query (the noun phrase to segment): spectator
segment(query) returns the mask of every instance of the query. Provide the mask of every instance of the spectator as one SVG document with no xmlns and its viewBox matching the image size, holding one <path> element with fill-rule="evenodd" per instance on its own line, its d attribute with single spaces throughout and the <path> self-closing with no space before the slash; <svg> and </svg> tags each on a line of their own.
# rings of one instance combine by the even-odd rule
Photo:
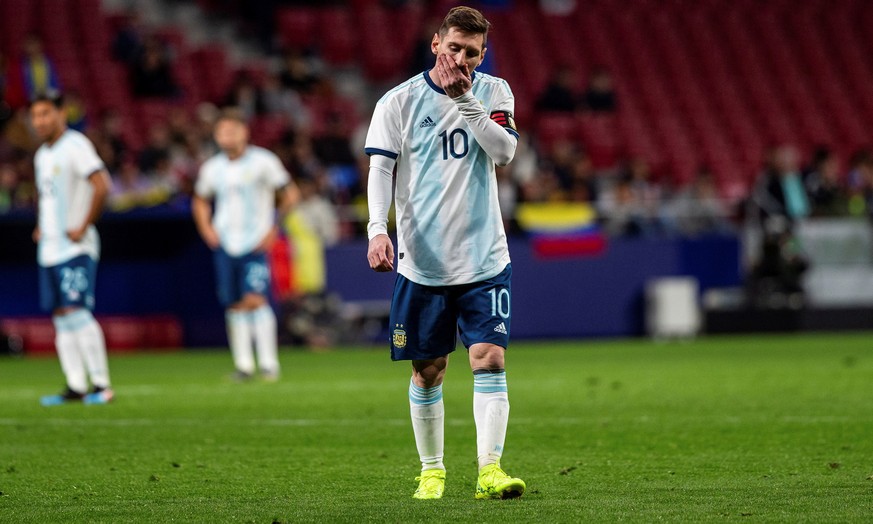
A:
<svg viewBox="0 0 873 524">
<path fill-rule="evenodd" d="M 712 175 L 706 167 L 700 169 L 696 176 L 689 185 L 676 193 L 668 206 L 668 213 L 674 226 L 679 233 L 686 236 L 696 236 L 701 234 L 728 231 L 730 227 L 727 219 L 728 213 L 723 201 L 719 197 Z"/>
<path fill-rule="evenodd" d="M 121 166 L 123 160 L 129 149 L 122 133 L 122 118 L 119 112 L 114 109 L 107 109 L 101 115 L 98 126 L 89 135 L 97 150 L 111 174 L 117 173 Z"/>
<path fill-rule="evenodd" d="M 5 57 L 1 51 L 0 54 L 0 131 L 1 133 L 7 121 L 11 120 L 12 114 L 12 109 L 7 99 L 7 91 L 9 80 L 8 65 Z"/>
<path fill-rule="evenodd" d="M 290 124 L 297 128 L 308 128 L 311 121 L 309 111 L 303 102 L 299 93 L 291 89 L 284 87 L 278 74 L 272 73 L 267 75 L 261 90 L 261 96 L 264 109 L 268 114 L 284 116 Z"/>
<path fill-rule="evenodd" d="M 11 164 L 0 164 L 0 214 L 8 213 L 12 209 L 16 199 L 15 195 L 18 183 L 18 174 L 13 168 Z"/>
<path fill-rule="evenodd" d="M 647 236 L 653 233 L 654 228 L 651 219 L 643 210 L 643 206 L 634 192 L 631 179 L 626 176 L 620 179 L 609 196 L 602 200 L 600 207 L 603 212 L 603 230 L 611 236 Z"/>
<path fill-rule="evenodd" d="M 166 48 L 160 40 L 155 37 L 150 37 L 145 40 L 141 53 L 131 66 L 131 82 L 133 86 L 133 94 L 138 97 L 146 97 L 169 98 L 178 95 L 178 89 L 172 77 L 170 62 Z"/>
<path fill-rule="evenodd" d="M 634 194 L 634 199 L 641 207 L 644 214 L 652 219 L 659 220 L 660 213 L 663 201 L 663 191 L 661 185 L 653 181 L 650 167 L 647 161 L 641 157 L 633 157 L 626 165 L 623 170 L 623 175 L 629 182 L 631 190 Z"/>
<path fill-rule="evenodd" d="M 138 161 L 140 170 L 145 173 L 149 173 L 156 170 L 159 163 L 163 161 L 169 161 L 170 157 L 170 147 L 171 143 L 169 127 L 165 124 L 157 124 L 151 128 L 150 133 L 149 142 L 140 153 Z"/>
<path fill-rule="evenodd" d="M 116 34 L 112 44 L 112 53 L 114 58 L 133 66 L 137 61 L 143 52 L 145 39 L 143 35 L 142 24 L 142 20 L 137 10 L 131 9 L 123 20 Z"/>
<path fill-rule="evenodd" d="M 38 93 L 44 93 L 52 91 L 59 91 L 61 87 L 56 70 L 52 62 L 44 52 L 41 38 L 34 34 L 30 34 L 25 38 L 22 55 L 18 62 L 18 67 L 10 67 L 7 89 L 7 99 L 10 105 L 14 109 L 26 107 L 31 99 Z"/>
<path fill-rule="evenodd" d="M 442 21 L 437 19 L 431 18 L 422 24 L 420 33 L 413 45 L 408 73 L 410 77 L 421 74 L 424 71 L 428 70 L 433 66 L 434 58 L 431 44 L 435 33 L 437 32 Z"/>
<path fill-rule="evenodd" d="M 583 96 L 583 106 L 586 110 L 597 113 L 609 113 L 614 112 L 617 108 L 617 103 L 611 74 L 606 68 L 598 67 L 592 72 L 585 92 Z"/>
<path fill-rule="evenodd" d="M 537 100 L 536 105 L 537 110 L 541 111 L 562 112 L 573 113 L 578 107 L 578 96 L 575 85 L 573 70 L 568 66 L 561 66 L 554 73 L 550 79 L 546 87 Z"/>
<path fill-rule="evenodd" d="M 283 86 L 303 94 L 309 94 L 319 82 L 319 76 L 317 75 L 313 66 L 301 52 L 292 50 L 286 53 L 284 59 L 284 67 L 280 74 L 280 79 Z"/>
<path fill-rule="evenodd" d="M 242 113 L 244 118 L 249 122 L 258 115 L 264 114 L 266 110 L 261 95 L 260 90 L 249 71 L 243 70 L 239 70 L 236 75 L 229 91 L 225 98 L 223 106 L 237 107 Z"/>
<path fill-rule="evenodd" d="M 72 90 L 65 92 L 64 99 L 67 116 L 67 127 L 83 133 L 84 133 L 88 126 L 88 121 L 85 104 L 78 92 Z"/>
<path fill-rule="evenodd" d="M 837 159 L 831 151 L 825 148 L 820 148 L 815 152 L 810 169 L 804 178 L 804 183 L 812 208 L 812 216 L 843 216 L 848 214 L 848 192 L 840 180 Z"/>
<path fill-rule="evenodd" d="M 148 205 L 150 194 L 153 188 L 149 180 L 143 176 L 136 163 L 127 158 L 120 166 L 113 177 L 113 184 L 108 199 L 108 208 L 114 211 L 121 212 Z"/>
<path fill-rule="evenodd" d="M 599 192 L 592 163 L 589 157 L 583 153 L 577 157 L 572 166 L 569 193 L 569 200 L 575 202 L 582 202 L 593 203 L 597 201 Z"/>
<path fill-rule="evenodd" d="M 850 210 L 852 215 L 859 216 L 865 213 L 869 216 L 873 217 L 873 157 L 868 150 L 861 150 L 854 156 L 852 169 L 850 172 L 851 180 L 856 181 L 853 185 L 853 193 L 850 203 Z"/>
<path fill-rule="evenodd" d="M 770 164 L 756 185 L 751 196 L 753 208 L 753 213 L 761 219 L 766 230 L 775 231 L 779 229 L 790 229 L 790 225 L 797 220 L 807 217 L 810 213 L 810 203 L 800 176 L 798 154 L 795 147 L 784 145 L 773 151 Z M 773 222 L 775 225 L 768 225 L 767 222 Z"/>
</svg>

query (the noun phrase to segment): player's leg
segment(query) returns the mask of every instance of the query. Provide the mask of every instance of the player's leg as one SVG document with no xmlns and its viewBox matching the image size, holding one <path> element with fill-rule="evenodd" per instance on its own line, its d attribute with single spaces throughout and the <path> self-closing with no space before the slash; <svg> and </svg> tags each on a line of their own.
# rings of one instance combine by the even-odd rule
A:
<svg viewBox="0 0 873 524">
<path fill-rule="evenodd" d="M 395 286 L 390 317 L 392 329 L 392 360 L 412 360 L 413 371 L 408 392 L 411 421 L 421 464 L 421 474 L 417 478 L 419 485 L 413 497 L 420 499 L 440 499 L 444 493 L 445 469 L 443 462 L 445 413 L 442 392 L 442 383 L 448 360 L 448 355 L 455 347 L 455 312 L 448 299 L 448 294 L 442 289 L 418 285 L 399 275 Z"/>
<path fill-rule="evenodd" d="M 249 313 L 241 307 L 240 303 L 242 296 L 240 284 L 242 269 L 235 259 L 229 256 L 223 249 L 219 248 L 214 253 L 214 260 L 219 300 L 225 307 L 225 315 L 228 343 L 230 348 L 235 369 L 234 377 L 241 380 L 249 378 L 254 374 L 255 369 Z"/>
<path fill-rule="evenodd" d="M 473 409 L 477 432 L 477 460 L 480 469 L 488 465 L 498 463 L 502 455 L 509 416 L 509 403 L 504 358 L 504 348 L 491 343 L 476 343 L 469 348 L 469 357 L 474 379 Z"/>
<path fill-rule="evenodd" d="M 511 320 L 511 294 L 510 287 L 511 267 L 507 266 L 503 272 L 489 280 L 467 286 L 458 299 L 459 309 L 459 328 L 462 340 L 468 348 L 470 363 L 474 378 L 473 410 L 477 433 L 477 458 L 479 469 L 476 498 L 511 498 L 520 496 L 525 488 L 523 481 L 509 477 L 500 467 L 507 429 L 510 409 L 505 367 L 505 349 L 508 345 Z"/>
<path fill-rule="evenodd" d="M 417 479 L 420 485 L 413 496 L 419 499 L 434 499 L 443 497 L 445 477 L 444 454 L 444 428 L 445 414 L 442 390 L 442 384 L 448 360 L 448 356 L 430 360 L 412 360 L 413 372 L 408 391 L 411 418 L 417 449 L 421 464 L 421 474 Z"/>
<path fill-rule="evenodd" d="M 103 331 L 91 312 L 95 302 L 96 261 L 87 256 L 81 256 L 71 261 L 70 265 L 75 275 L 74 291 L 67 302 L 75 307 L 66 315 L 69 327 L 73 330 L 78 349 L 85 364 L 93 389 L 84 399 L 86 403 L 105 403 L 111 401 L 113 397 L 110 379 L 106 346 Z"/>
<path fill-rule="evenodd" d="M 42 396 L 41 403 L 46 406 L 62 404 L 68 401 L 80 400 L 87 392 L 87 374 L 83 360 L 78 350 L 75 337 L 67 322 L 66 315 L 71 308 L 62 306 L 61 295 L 61 265 L 52 267 L 40 267 L 39 279 L 40 287 L 40 301 L 43 308 L 52 312 L 52 319 L 55 329 L 55 342 L 56 350 L 66 384 L 64 391 L 57 395 Z"/>
<path fill-rule="evenodd" d="M 267 293 L 269 293 L 270 275 L 264 253 L 250 255 L 245 267 L 245 279 L 243 283 L 243 307 L 248 310 L 251 328 L 254 338 L 258 364 L 263 378 L 267 380 L 277 380 L 279 376 L 280 366 L 278 358 L 277 321 L 275 314 L 267 299 Z"/>
</svg>

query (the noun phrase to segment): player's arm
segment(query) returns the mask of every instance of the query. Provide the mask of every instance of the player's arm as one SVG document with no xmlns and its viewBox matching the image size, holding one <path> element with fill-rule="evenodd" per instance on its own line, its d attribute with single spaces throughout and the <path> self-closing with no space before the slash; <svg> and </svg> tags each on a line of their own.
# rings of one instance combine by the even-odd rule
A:
<svg viewBox="0 0 873 524">
<path fill-rule="evenodd" d="M 284 218 L 301 200 L 301 195 L 299 189 L 296 184 L 292 181 L 277 190 L 277 211 L 279 218 L 278 222 L 281 222 Z"/>
<path fill-rule="evenodd" d="M 212 209 L 211 202 L 202 196 L 195 194 L 192 198 L 192 214 L 199 234 L 210 249 L 214 250 L 219 247 L 219 237 L 212 224 Z"/>
<path fill-rule="evenodd" d="M 446 92 L 456 104 L 477 142 L 498 167 L 506 165 L 513 159 L 518 141 L 518 134 L 514 127 L 513 117 L 510 111 L 496 111 L 489 115 L 481 104 L 472 93 L 472 83 L 464 65 L 464 70 L 459 69 L 456 63 L 445 55 L 439 55 L 437 62 L 437 70 Z"/>
<path fill-rule="evenodd" d="M 77 228 L 67 232 L 68 237 L 75 242 L 79 242 L 85 235 L 88 227 L 96 222 L 103 210 L 111 185 L 111 180 L 107 172 L 101 169 L 92 173 L 87 179 L 93 190 L 89 209 L 84 222 Z"/>
<path fill-rule="evenodd" d="M 371 154 L 367 191 L 369 215 L 368 232 L 369 243 L 367 257 L 371 269 L 377 272 L 384 272 L 393 271 L 394 251 L 393 245 L 387 233 L 388 213 L 391 206 L 394 159 L 381 154 Z"/>
<path fill-rule="evenodd" d="M 291 182 L 276 190 L 276 215 L 275 222 L 263 239 L 258 244 L 255 248 L 255 251 L 265 252 L 270 249 L 278 236 L 281 225 L 284 221 L 287 215 L 300 200 L 300 193 L 298 187 L 292 182 Z"/>
</svg>

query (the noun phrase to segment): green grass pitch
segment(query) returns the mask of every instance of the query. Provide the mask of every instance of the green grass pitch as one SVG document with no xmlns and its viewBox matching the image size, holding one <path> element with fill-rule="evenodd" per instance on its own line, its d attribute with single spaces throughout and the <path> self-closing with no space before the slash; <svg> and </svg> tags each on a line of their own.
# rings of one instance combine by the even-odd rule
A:
<svg viewBox="0 0 873 524">
<path fill-rule="evenodd" d="M 610 522 L 614 521 L 815 522 L 871 522 L 873 507 L 873 338 L 870 334 L 749 337 L 714 337 L 686 343 L 627 341 L 515 343 L 507 355 L 511 415 L 503 466 L 527 481 L 528 491 L 520 500 L 474 501 L 476 475 L 471 373 L 462 350 L 452 360 L 445 383 L 447 491 L 442 501 L 411 500 L 418 468 L 407 405 L 408 364 L 390 362 L 385 349 L 346 349 L 327 353 L 283 352 L 284 378 L 278 383 L 229 383 L 230 355 L 223 351 L 111 356 L 117 400 L 113 405 L 39 407 L 38 396 L 59 390 L 61 376 L 57 360 L 0 358 L 0 522 Z"/>
</svg>

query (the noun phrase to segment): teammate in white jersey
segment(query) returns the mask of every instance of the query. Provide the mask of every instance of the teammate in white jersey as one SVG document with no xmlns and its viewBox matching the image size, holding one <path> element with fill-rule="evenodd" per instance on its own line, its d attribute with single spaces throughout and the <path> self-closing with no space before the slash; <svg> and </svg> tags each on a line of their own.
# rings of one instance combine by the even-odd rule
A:
<svg viewBox="0 0 873 524">
<path fill-rule="evenodd" d="M 66 380 L 66 387 L 62 394 L 42 397 L 42 405 L 56 405 L 74 401 L 83 401 L 88 404 L 103 404 L 113 400 L 103 331 L 93 316 L 96 268 L 100 252 L 99 238 L 94 224 L 101 212 L 111 183 L 107 172 L 92 143 L 78 131 L 67 129 L 66 114 L 60 93 L 40 94 L 31 102 L 30 115 L 35 132 L 43 143 L 34 156 L 35 174 L 39 195 L 38 225 L 33 236 L 38 245 L 41 303 L 44 308 L 51 311 L 56 333 L 56 349 Z"/>
<path fill-rule="evenodd" d="M 498 202 L 495 166 L 509 163 L 514 155 L 518 137 L 513 118 L 514 98 L 505 80 L 474 72 L 484 57 L 489 22 L 476 9 L 457 7 L 450 10 L 430 45 L 436 58 L 435 67 L 404 82 L 384 95 L 375 108 L 364 148 L 370 156 L 368 200 L 370 214 L 368 260 L 371 268 L 380 273 L 394 269 L 394 248 L 387 234 L 387 218 L 392 196 L 392 174 L 396 168 L 395 202 L 398 240 L 398 275 L 395 285 L 390 316 L 392 359 L 412 361 L 409 401 L 415 438 L 422 466 L 414 498 L 435 499 L 443 496 L 446 472 L 443 462 L 444 411 L 442 384 L 449 355 L 455 348 L 457 331 L 466 347 L 474 377 L 474 417 L 476 425 L 479 474 L 475 498 L 514 498 L 523 494 L 525 483 L 506 474 L 500 467 L 509 413 L 504 358 L 509 339 L 511 265 Z"/>
<path fill-rule="evenodd" d="M 241 113 L 233 108 L 223 111 L 215 126 L 214 137 L 222 151 L 204 163 L 200 170 L 192 203 L 193 214 L 199 233 L 214 253 L 219 299 L 226 308 L 226 326 L 237 379 L 246 380 L 253 377 L 257 367 L 266 381 L 278 380 L 280 369 L 277 351 L 277 320 L 268 300 L 270 273 L 266 255 L 277 234 L 276 218 L 277 204 L 279 217 L 284 216 L 299 199 L 299 191 L 279 159 L 271 151 L 248 144 L 249 131 Z M 215 212 L 213 217 L 211 202 L 215 199 Z"/>
</svg>

